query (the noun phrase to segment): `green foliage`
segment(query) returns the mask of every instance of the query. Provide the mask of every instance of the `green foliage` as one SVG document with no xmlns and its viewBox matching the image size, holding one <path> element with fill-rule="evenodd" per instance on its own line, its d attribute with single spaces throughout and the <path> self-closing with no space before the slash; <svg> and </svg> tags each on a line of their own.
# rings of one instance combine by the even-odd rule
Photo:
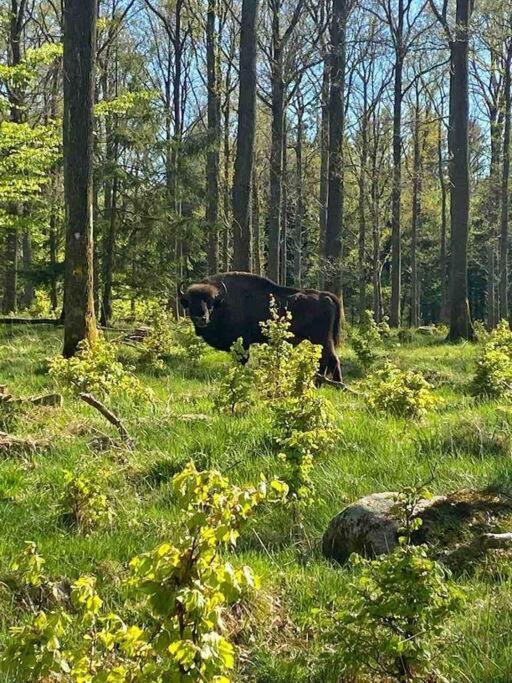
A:
<svg viewBox="0 0 512 683">
<path fill-rule="evenodd" d="M 52 312 L 51 300 L 46 290 L 42 288 L 35 289 L 34 299 L 28 311 L 30 316 L 36 318 L 49 317 Z"/>
<path fill-rule="evenodd" d="M 108 497 L 105 486 L 105 472 L 100 476 L 93 477 L 78 473 L 66 472 L 66 488 L 62 503 L 64 514 L 70 525 L 82 533 L 88 533 L 96 529 L 112 524 L 115 514 Z"/>
<path fill-rule="evenodd" d="M 358 359 L 364 370 L 367 370 L 378 358 L 377 348 L 381 343 L 381 337 L 380 330 L 374 319 L 372 310 L 365 310 L 362 316 L 361 323 L 359 329 L 353 331 L 351 342 Z"/>
<path fill-rule="evenodd" d="M 225 378 L 220 384 L 216 391 L 214 402 L 215 407 L 225 413 L 233 415 L 242 415 L 247 413 L 254 401 L 254 380 L 252 368 L 246 365 L 248 354 L 244 347 L 242 338 L 240 338 L 232 345 L 230 353 L 232 361 L 232 366 L 229 370 Z"/>
<path fill-rule="evenodd" d="M 436 402 L 431 385 L 426 381 L 421 373 L 411 370 L 403 371 L 389 362 L 383 369 L 376 372 L 370 379 L 369 385 L 368 404 L 372 409 L 387 412 L 399 417 L 416 418 L 423 417 Z"/>
<path fill-rule="evenodd" d="M 0 228 L 17 227 L 26 229 L 33 226 L 38 218 L 38 210 L 44 211 L 46 207 L 41 200 L 41 193 L 48 181 L 48 172 L 59 157 L 60 130 L 56 124 L 30 126 L 28 123 L 14 123 L 3 120 L 0 124 Z M 12 205 L 32 203 L 30 216 L 25 215 L 20 211 L 13 215 Z"/>
<path fill-rule="evenodd" d="M 414 517 L 415 508 L 423 492 L 410 488 L 398 497 L 395 509 L 402 521 L 399 544 L 393 552 L 373 560 L 364 559 L 357 555 L 352 556 L 351 565 L 356 575 L 349 586 L 342 603 L 329 613 L 320 614 L 324 640 L 324 652 L 322 658 L 331 671 L 336 671 L 345 681 L 367 676 L 402 682 L 407 681 L 433 680 L 437 673 L 437 658 L 448 618 L 462 606 L 463 593 L 447 580 L 447 572 L 435 561 L 429 557 L 426 546 L 411 546 L 411 535 L 421 524 L 421 520 Z M 320 615 L 315 610 L 315 621 Z"/>
<path fill-rule="evenodd" d="M 480 343 L 484 343 L 488 341 L 490 334 L 485 325 L 483 321 L 479 320 L 473 320 L 473 328 L 476 341 Z"/>
<path fill-rule="evenodd" d="M 290 342 L 293 336 L 290 330 L 291 324 L 291 313 L 287 310 L 284 315 L 280 315 L 276 301 L 272 298 L 270 304 L 270 318 L 261 324 L 262 333 L 267 340 L 265 343 L 254 345 L 251 351 L 251 363 L 254 368 L 255 378 L 262 396 L 267 399 L 278 399 L 290 395 L 290 363 L 294 348 Z"/>
<path fill-rule="evenodd" d="M 485 342 L 482 353 L 477 362 L 477 367 L 473 382 L 473 388 L 476 394 L 496 398 L 512 397 L 512 334 L 508 321 L 502 320 L 490 334 Z"/>
<path fill-rule="evenodd" d="M 17 584 L 36 588 L 41 586 L 45 581 L 45 577 L 43 572 L 43 568 L 45 564 L 45 560 L 39 554 L 35 542 L 28 541 L 22 551 L 11 565 L 11 570 Z"/>
<path fill-rule="evenodd" d="M 161 306 L 152 305 L 147 312 L 147 320 L 149 327 L 149 332 L 142 342 L 142 347 L 141 360 L 142 364 L 161 371 L 164 367 L 164 359 L 171 355 L 174 344 L 173 332 L 174 318 L 171 313 Z"/>
<path fill-rule="evenodd" d="M 284 480 L 287 484 L 293 497 L 303 502 L 312 500 L 314 492 L 311 476 L 315 457 L 332 449 L 338 433 L 334 426 L 331 404 L 324 397 L 316 395 L 309 390 L 302 394 L 281 399 L 273 404 L 272 409 L 276 443 L 280 450 L 280 456 L 285 464 Z"/>
<path fill-rule="evenodd" d="M 131 397 L 138 397 L 147 393 L 136 378 L 128 371 L 118 359 L 119 350 L 117 345 L 109 342 L 100 336 L 92 346 L 86 340 L 79 345 L 79 350 L 71 359 L 66 359 L 59 355 L 49 360 L 49 371 L 51 376 L 55 378 L 58 383 L 76 393 L 86 392 L 101 396 L 108 396 L 113 394 Z"/>
<path fill-rule="evenodd" d="M 202 339 L 196 335 L 192 322 L 187 318 L 180 318 L 174 322 L 173 335 L 179 348 L 179 354 L 188 360 L 195 366 L 205 353 L 207 347 Z"/>
<path fill-rule="evenodd" d="M 227 683 L 234 664 L 234 646 L 226 639 L 224 615 L 227 607 L 238 600 L 243 593 L 258 588 L 258 581 L 249 567 L 236 568 L 222 557 L 222 552 L 235 546 L 241 527 L 263 501 L 278 502 L 286 496 L 286 486 L 276 480 L 268 484 L 262 479 L 258 485 L 242 489 L 231 485 L 228 480 L 216 471 L 199 472 L 192 463 L 173 478 L 173 488 L 183 514 L 183 532 L 175 537 L 174 543 L 166 543 L 132 560 L 129 584 L 137 606 L 145 616 L 143 625 L 128 624 L 118 615 L 102 611 L 103 602 L 96 592 L 96 579 L 85 575 L 73 584 L 70 598 L 76 614 L 72 617 L 63 611 L 37 613 L 24 626 L 11 628 L 11 638 L 2 658 L 3 669 L 17 674 L 19 680 L 43 681 L 53 679 L 83 683 L 165 683 L 169 681 L 203 681 L 207 683 Z"/>
</svg>

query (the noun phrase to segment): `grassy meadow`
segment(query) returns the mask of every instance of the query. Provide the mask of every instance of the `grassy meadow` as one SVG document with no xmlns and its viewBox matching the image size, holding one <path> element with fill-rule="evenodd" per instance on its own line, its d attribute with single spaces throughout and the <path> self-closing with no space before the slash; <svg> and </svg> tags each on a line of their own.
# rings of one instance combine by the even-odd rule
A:
<svg viewBox="0 0 512 683">
<path fill-rule="evenodd" d="M 245 417 L 222 416 L 213 406 L 212 396 L 229 365 L 229 356 L 209 350 L 197 363 L 169 361 L 162 372 L 154 373 L 137 368 L 138 350 L 123 345 L 123 355 L 141 381 L 154 391 L 151 401 L 143 396 L 115 401 L 109 404 L 123 421 L 135 444 L 130 451 L 116 443 L 116 431 L 96 410 L 66 393 L 63 407 L 26 406 L 12 412 L 0 412 L 0 431 L 47 443 L 32 454 L 20 456 L 0 454 L 0 579 L 28 540 L 35 542 L 46 561 L 46 571 L 53 576 L 74 579 L 84 574 L 96 574 L 101 595 L 113 610 L 121 610 L 128 560 L 174 535 L 179 518 L 169 481 L 192 458 L 200 469 L 217 468 L 235 483 L 256 482 L 261 474 L 279 476 L 281 464 L 272 441 L 267 407 L 259 404 Z M 319 680 L 311 666 L 307 624 L 313 607 L 325 607 L 348 589 L 352 571 L 323 560 L 320 549 L 322 535 L 330 519 L 349 502 L 371 492 L 392 491 L 427 481 L 433 494 L 445 494 L 462 490 L 496 490 L 512 495 L 512 408 L 504 403 L 478 400 L 471 393 L 470 384 L 479 350 L 478 344 L 448 345 L 441 336 L 413 336 L 409 343 L 388 339 L 381 352 L 400 367 L 420 370 L 433 386 L 438 402 L 423 420 L 400 419 L 370 412 L 364 396 L 364 378 L 347 343 L 342 350 L 345 381 L 360 393 L 341 392 L 328 386 L 318 389 L 334 403 L 339 432 L 334 453 L 316 459 L 313 471 L 316 499 L 306 510 L 300 540 L 293 531 L 288 509 L 265 506 L 245 529 L 237 547 L 237 559 L 252 566 L 261 579 L 261 598 L 236 618 L 248 628 L 236 636 L 238 658 L 235 680 L 275 683 Z M 453 567 L 453 579 L 467 593 L 467 605 L 450 620 L 440 669 L 447 680 L 463 683 L 506 683 L 512 681 L 512 557 L 505 553 L 461 561 Z M 14 396 L 35 395 L 58 389 L 48 373 L 46 359 L 61 352 L 61 331 L 52 328 L 12 326 L 0 328 L 0 380 Z M 108 529 L 80 535 L 66 524 L 63 507 L 67 472 L 100 473 L 116 516 Z M 0 645 L 20 609 L 7 587 L 0 583 Z"/>
</svg>

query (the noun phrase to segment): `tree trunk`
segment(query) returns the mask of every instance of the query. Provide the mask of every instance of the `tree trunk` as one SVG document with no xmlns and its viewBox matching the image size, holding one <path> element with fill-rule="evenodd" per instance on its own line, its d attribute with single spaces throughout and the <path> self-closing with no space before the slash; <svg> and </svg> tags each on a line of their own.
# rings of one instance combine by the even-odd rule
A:
<svg viewBox="0 0 512 683">
<path fill-rule="evenodd" d="M 279 253 L 279 274 L 278 281 L 286 285 L 288 278 L 288 190 L 286 181 L 287 175 L 288 151 L 288 132 L 285 120 L 283 127 L 282 156 L 281 185 L 281 201 L 280 224 L 281 222 Z"/>
<path fill-rule="evenodd" d="M 454 341 L 462 339 L 473 339 L 474 334 L 470 316 L 468 297 L 467 262 L 468 233 L 469 229 L 469 161 L 468 138 L 469 105 L 468 82 L 468 63 L 469 25 L 471 0 L 457 0 L 455 38 L 450 43 L 452 76 L 450 80 L 450 145 L 452 158 L 450 166 L 451 184 L 451 243 L 452 247 L 450 289 L 450 323 L 449 340 Z"/>
<path fill-rule="evenodd" d="M 373 127 L 373 135 L 371 157 L 371 192 L 372 222 L 373 226 L 372 235 L 372 273 L 373 295 L 373 308 L 374 318 L 376 322 L 382 322 L 382 304 L 381 281 L 380 246 L 380 204 L 378 164 L 379 138 L 378 130 L 374 120 Z"/>
<path fill-rule="evenodd" d="M 319 197 L 319 286 L 323 289 L 325 281 L 324 264 L 328 195 L 329 140 L 329 63 L 327 58 L 324 59 L 321 98 L 320 151 L 320 174 Z"/>
<path fill-rule="evenodd" d="M 106 206 L 106 231 L 103 249 L 103 293 L 101 309 L 101 324 L 106 327 L 110 324 L 112 313 L 112 288 L 117 227 L 117 208 L 118 186 L 118 179 L 115 175 L 112 181 L 109 203 Z M 114 154 L 117 161 L 117 150 Z"/>
<path fill-rule="evenodd" d="M 347 0 L 333 0 L 330 33 L 331 48 L 330 63 L 329 122 L 328 203 L 325 242 L 325 261 L 326 265 L 325 288 L 342 298 L 342 235 L 344 216 L 343 181 L 343 139 L 345 122 L 344 89 L 345 83 Z"/>
<path fill-rule="evenodd" d="M 261 232 L 260 205 L 258 184 L 256 171 L 253 167 L 252 188 L 252 229 L 254 240 L 254 248 L 253 259 L 254 273 L 257 275 L 262 275 L 262 255 Z"/>
<path fill-rule="evenodd" d="M 23 308 L 30 308 L 33 303 L 35 294 L 31 271 L 32 267 L 32 241 L 30 232 L 26 231 L 23 233 L 22 244 L 23 265 L 24 281 L 23 295 L 22 300 Z"/>
<path fill-rule="evenodd" d="M 225 81 L 225 100 L 223 112 L 223 184 L 223 216 L 224 222 L 222 240 L 222 268 L 225 273 L 229 270 L 230 256 L 230 228 L 231 196 L 230 183 L 231 161 L 230 126 L 231 112 L 231 62 L 228 62 Z"/>
<path fill-rule="evenodd" d="M 19 248 L 18 241 L 18 233 L 16 228 L 11 228 L 6 231 L 4 258 L 5 263 L 4 268 L 4 287 L 2 303 L 2 313 L 5 315 L 17 311 L 17 289 Z"/>
<path fill-rule="evenodd" d="M 240 77 L 237 142 L 233 188 L 233 228 L 234 266 L 235 270 L 250 271 L 251 265 L 250 190 L 253 164 L 256 115 L 256 31 L 258 8 L 258 0 L 243 0 L 240 41 Z"/>
<path fill-rule="evenodd" d="M 51 307 L 53 312 L 56 312 L 58 306 L 57 283 L 57 277 L 56 273 L 57 267 L 57 238 L 56 213 L 54 208 L 52 207 L 49 226 L 49 256 L 51 268 L 50 295 Z"/>
<path fill-rule="evenodd" d="M 280 31 L 280 17 L 281 3 L 277 0 L 272 3 L 272 41 L 271 76 L 271 94 L 272 104 L 271 108 L 272 120 L 270 160 L 270 181 L 268 215 L 268 276 L 276 282 L 280 281 L 279 273 L 281 257 L 280 253 L 281 235 L 282 201 L 284 133 L 284 101 L 283 58 Z"/>
<path fill-rule="evenodd" d="M 403 33 L 404 11 L 404 0 L 398 0 L 398 10 L 395 51 L 393 119 L 393 176 L 392 180 L 391 209 L 392 252 L 391 261 L 391 287 L 390 324 L 394 327 L 400 326 L 401 320 L 401 182 L 402 137 L 401 135 L 402 119 L 403 77 Z"/>
<path fill-rule="evenodd" d="M 410 318 L 411 326 L 415 328 L 419 326 L 419 288 L 417 255 L 418 233 L 420 221 L 421 209 L 421 172 L 422 174 L 421 163 L 420 126 L 420 111 L 418 98 L 416 98 L 413 139 L 413 168 L 412 191 L 412 214 L 411 237 L 411 292 L 410 296 L 411 314 Z"/>
<path fill-rule="evenodd" d="M 216 21 L 217 7 L 217 0 L 208 0 L 206 37 L 207 49 L 207 72 L 208 102 L 207 107 L 208 129 L 207 178 L 207 211 L 206 220 L 208 232 L 208 269 L 211 274 L 216 273 L 218 269 L 218 217 L 219 195 L 219 155 L 220 133 L 220 94 L 218 74 Z"/>
<path fill-rule="evenodd" d="M 512 38 L 509 37 L 505 62 L 504 90 L 505 110 L 503 144 L 503 153 L 501 187 L 501 210 L 499 256 L 499 318 L 509 320 L 508 299 L 508 253 L 509 243 L 508 228 L 509 224 L 510 190 L 509 186 L 510 168 L 511 111 L 512 107 L 511 77 L 512 59 Z"/>
<path fill-rule="evenodd" d="M 304 107 L 302 101 L 298 107 L 297 120 L 296 159 L 296 197 L 294 247 L 294 265 L 293 270 L 294 280 L 294 284 L 297 288 L 302 286 L 302 259 L 303 237 L 304 204 L 303 189 L 303 157 L 302 153 L 303 135 L 303 127 Z"/>
<path fill-rule="evenodd" d="M 64 0 L 64 178 L 66 221 L 65 321 L 63 354 L 67 357 L 74 355 L 80 342 L 85 340 L 93 344 L 97 335 L 93 299 L 93 211 L 92 202 L 93 168 L 94 79 L 96 43 L 97 0 Z"/>
<path fill-rule="evenodd" d="M 440 248 L 439 261 L 440 283 L 440 323 L 447 323 L 449 318 L 448 307 L 448 293 L 447 286 L 448 282 L 447 271 L 447 192 L 444 169 L 443 156 L 442 118 L 440 116 L 438 124 L 437 149 L 438 155 L 438 176 L 441 196 L 440 217 Z"/>
<path fill-rule="evenodd" d="M 366 202 L 366 181 L 368 154 L 368 113 L 366 103 L 366 87 L 364 93 L 365 104 L 361 123 L 361 148 L 359 178 L 358 212 L 359 222 L 358 257 L 359 295 L 358 313 L 360 322 L 366 307 L 366 259 L 365 255 L 366 245 L 366 214 L 365 210 Z"/>
</svg>

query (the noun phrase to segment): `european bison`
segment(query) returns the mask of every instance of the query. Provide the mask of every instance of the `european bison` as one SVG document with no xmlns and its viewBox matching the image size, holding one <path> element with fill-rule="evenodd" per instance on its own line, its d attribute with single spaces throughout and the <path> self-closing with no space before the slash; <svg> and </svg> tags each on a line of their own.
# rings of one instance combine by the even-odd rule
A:
<svg viewBox="0 0 512 683">
<path fill-rule="evenodd" d="M 270 318 L 270 302 L 272 294 L 281 311 L 289 310 L 292 316 L 291 329 L 296 344 L 306 339 L 323 347 L 320 365 L 320 374 L 331 376 L 333 381 L 341 382 L 341 366 L 336 350 L 339 340 L 341 308 L 339 299 L 331 293 L 308 289 L 297 289 L 278 285 L 267 278 L 241 272 L 229 272 L 214 275 L 197 284 L 193 284 L 185 290 L 180 284 L 179 290 L 181 303 L 193 322 L 196 333 L 215 349 L 227 351 L 238 338 L 242 337 L 245 347 L 265 341 L 259 324 Z"/>
</svg>

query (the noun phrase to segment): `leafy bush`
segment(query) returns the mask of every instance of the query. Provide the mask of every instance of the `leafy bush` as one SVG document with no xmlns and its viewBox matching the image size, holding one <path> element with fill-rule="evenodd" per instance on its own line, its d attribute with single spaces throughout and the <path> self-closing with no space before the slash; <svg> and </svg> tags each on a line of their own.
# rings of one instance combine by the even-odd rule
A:
<svg viewBox="0 0 512 683">
<path fill-rule="evenodd" d="M 480 343 L 484 343 L 488 341 L 490 334 L 485 325 L 483 321 L 479 320 L 475 320 L 473 323 L 473 328 L 476 341 Z"/>
<path fill-rule="evenodd" d="M 370 407 L 376 410 L 387 412 L 400 417 L 422 417 L 436 402 L 435 398 L 431 391 L 432 387 L 424 378 L 422 374 L 411 370 L 403 371 L 388 362 L 385 368 L 375 373 L 370 381 L 370 391 L 368 395 L 368 403 Z"/>
<path fill-rule="evenodd" d="M 173 330 L 173 335 L 179 348 L 179 353 L 194 364 L 197 364 L 205 352 L 207 347 L 205 343 L 200 337 L 196 335 L 192 322 L 187 318 L 181 318 L 174 321 Z"/>
<path fill-rule="evenodd" d="M 302 501 L 311 500 L 313 493 L 313 486 L 311 480 L 311 474 L 315 456 L 324 453 L 333 447 L 337 434 L 332 413 L 332 405 L 324 398 L 308 391 L 300 395 L 282 399 L 274 403 L 272 408 L 276 442 L 280 450 L 280 455 L 284 462 L 286 467 L 283 477 L 288 486 L 293 497 Z"/>
<path fill-rule="evenodd" d="M 358 680 L 361 676 L 402 682 L 407 681 L 432 680 L 436 673 L 436 657 L 442 644 L 446 621 L 454 611 L 459 609 L 463 601 L 462 593 L 447 580 L 447 572 L 435 561 L 428 556 L 427 546 L 411 546 L 411 535 L 421 524 L 421 520 L 413 516 L 418 500 L 425 494 L 414 489 L 409 489 L 398 498 L 396 508 L 402 520 L 399 544 L 393 552 L 370 561 L 354 554 L 350 560 L 355 576 L 344 595 L 343 603 L 329 613 L 320 614 L 324 651 L 322 657 L 325 663 L 345 680 Z"/>
<path fill-rule="evenodd" d="M 473 383 L 473 388 L 476 394 L 495 398 L 512 397 L 512 333 L 507 321 L 502 320 L 495 329 L 491 332 L 486 341 L 481 355 L 477 362 L 477 367 Z"/>
<path fill-rule="evenodd" d="M 171 355 L 175 342 L 173 336 L 173 327 L 175 324 L 175 320 L 172 314 L 161 306 L 155 305 L 148 308 L 147 315 L 147 320 L 149 327 L 148 335 L 143 339 L 142 344 L 141 362 L 145 365 L 157 370 L 163 369 L 164 365 L 164 358 Z"/>
<path fill-rule="evenodd" d="M 354 330 L 352 337 L 352 346 L 360 363 L 364 370 L 367 370 L 378 358 L 377 348 L 381 345 L 381 331 L 374 319 L 372 310 L 365 310 L 362 316 L 359 330 Z"/>
<path fill-rule="evenodd" d="M 272 297 L 270 305 L 270 318 L 261 324 L 261 329 L 267 341 L 253 346 L 251 350 L 251 364 L 254 369 L 255 380 L 258 385 L 262 397 L 268 399 L 278 399 L 290 394 L 290 363 L 294 348 L 290 340 L 294 337 L 290 330 L 291 324 L 291 313 L 287 311 L 284 315 L 280 315 L 275 301 Z"/>
<path fill-rule="evenodd" d="M 230 352 L 232 361 L 232 366 L 229 370 L 226 377 L 221 383 L 214 398 L 214 404 L 216 408 L 228 414 L 235 415 L 245 414 L 250 408 L 254 401 L 253 391 L 254 389 L 254 379 L 252 369 L 246 365 L 248 354 L 244 347 L 242 338 L 239 338 L 233 345 Z"/>
<path fill-rule="evenodd" d="M 222 556 L 225 551 L 235 546 L 241 527 L 263 501 L 278 502 L 287 494 L 287 488 L 276 480 L 268 484 L 263 480 L 257 485 L 242 489 L 231 485 L 228 480 L 216 471 L 198 472 L 192 463 L 173 478 L 173 487 L 183 514 L 183 531 L 170 543 L 166 543 L 132 560 L 129 584 L 135 602 L 125 605 L 143 613 L 145 619 L 141 625 L 127 623 L 119 616 L 103 609 L 103 601 L 97 593 L 95 577 L 83 576 L 72 585 L 71 600 L 74 610 L 73 617 L 62 609 L 50 612 L 38 611 L 24 624 L 10 629 L 11 636 L 1 658 L 1 667 L 19 680 L 42 681 L 55 680 L 82 683 L 165 683 L 169 681 L 217 683 L 228 682 L 227 676 L 234 665 L 234 646 L 226 639 L 224 618 L 227 607 L 238 600 L 243 592 L 257 589 L 258 581 L 249 567 L 236 568 Z"/>
<path fill-rule="evenodd" d="M 115 515 L 105 489 L 104 480 L 97 476 L 93 478 L 82 474 L 66 472 L 66 489 L 63 501 L 64 513 L 70 524 L 82 533 L 87 533 L 99 527 L 111 524 Z"/>
<path fill-rule="evenodd" d="M 41 288 L 35 289 L 34 299 L 28 310 L 29 316 L 36 318 L 49 317 L 52 313 L 51 301 L 47 291 Z"/>
<path fill-rule="evenodd" d="M 59 355 L 49 360 L 49 372 L 58 382 L 75 393 L 86 392 L 101 396 L 107 396 L 112 394 L 125 395 L 132 397 L 139 396 L 145 392 L 140 383 L 118 359 L 118 346 L 100 337 L 92 346 L 86 341 L 80 343 L 78 352 L 72 358 L 66 359 Z"/>
</svg>

